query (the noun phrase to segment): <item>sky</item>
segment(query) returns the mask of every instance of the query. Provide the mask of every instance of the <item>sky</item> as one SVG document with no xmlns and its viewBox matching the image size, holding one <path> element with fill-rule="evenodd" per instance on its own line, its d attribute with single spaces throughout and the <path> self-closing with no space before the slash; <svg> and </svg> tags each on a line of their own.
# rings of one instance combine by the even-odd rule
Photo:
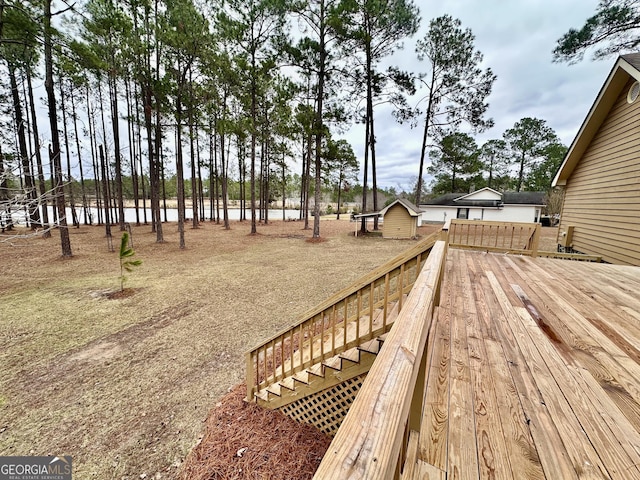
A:
<svg viewBox="0 0 640 480">
<path fill-rule="evenodd" d="M 559 38 L 571 28 L 580 28 L 586 19 L 594 14 L 598 0 L 414 0 L 421 10 L 421 26 L 415 37 L 404 42 L 404 48 L 385 62 L 413 72 L 424 72 L 429 67 L 416 59 L 415 39 L 424 37 L 431 19 L 447 14 L 460 20 L 463 28 L 470 28 L 474 34 L 476 47 L 484 56 L 482 68 L 490 67 L 497 76 L 488 102 L 490 106 L 487 115 L 496 122 L 493 128 L 475 137 L 479 145 L 490 139 L 502 138 L 502 134 L 523 117 L 533 117 L 545 120 L 555 131 L 565 145 L 570 145 L 615 62 L 615 58 L 595 61 L 587 54 L 582 62 L 573 65 L 552 62 L 552 52 Z M 375 110 L 376 134 L 377 179 L 379 187 L 391 187 L 409 190 L 418 174 L 423 122 L 415 129 L 396 123 L 390 108 L 381 106 Z M 364 140 L 364 127 L 358 124 L 343 135 L 352 145 L 359 161 L 363 162 Z M 359 178 L 362 183 L 362 167 Z"/>
</svg>

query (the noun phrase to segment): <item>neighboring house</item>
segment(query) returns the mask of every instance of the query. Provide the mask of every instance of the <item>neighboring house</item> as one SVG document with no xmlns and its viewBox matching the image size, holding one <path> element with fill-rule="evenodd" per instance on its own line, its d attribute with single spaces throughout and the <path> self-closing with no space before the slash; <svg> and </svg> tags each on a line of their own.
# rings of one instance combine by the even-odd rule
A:
<svg viewBox="0 0 640 480">
<path fill-rule="evenodd" d="M 540 221 L 542 209 L 545 205 L 544 200 L 545 192 L 509 192 L 501 193 L 490 188 L 486 187 L 468 194 L 460 193 L 446 194 L 419 205 L 422 211 L 422 221 L 432 223 L 443 223 L 447 220 L 455 218 L 477 220 L 513 222 L 532 222 L 536 223 Z"/>
<path fill-rule="evenodd" d="M 612 263 L 640 266 L 640 82 L 640 54 L 629 54 L 618 58 L 581 127 L 571 145 L 553 182 L 553 186 L 563 186 L 565 191 L 558 238 L 558 244 L 561 249 L 602 256 L 603 260 Z"/>
<path fill-rule="evenodd" d="M 379 212 L 383 219 L 382 234 L 383 238 L 403 239 L 416 237 L 417 233 L 417 227 L 420 221 L 421 215 L 420 209 L 407 200 L 400 197 Z"/>
</svg>

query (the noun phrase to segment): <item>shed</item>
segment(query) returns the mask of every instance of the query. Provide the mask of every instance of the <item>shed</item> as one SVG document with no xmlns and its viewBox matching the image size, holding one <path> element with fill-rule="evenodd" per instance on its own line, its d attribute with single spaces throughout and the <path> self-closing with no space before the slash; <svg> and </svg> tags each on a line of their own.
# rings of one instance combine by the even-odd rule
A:
<svg viewBox="0 0 640 480">
<path fill-rule="evenodd" d="M 453 218 L 476 220 L 485 220 L 509 222 L 539 222 L 542 210 L 545 205 L 545 192 L 500 192 L 486 187 L 467 194 L 463 193 L 449 193 L 430 200 L 420 205 L 423 221 L 433 223 L 443 223 Z"/>
<path fill-rule="evenodd" d="M 421 218 L 421 212 L 419 208 L 407 200 L 402 198 L 398 198 L 389 205 L 379 212 L 383 219 L 382 234 L 383 238 L 403 239 L 416 237 L 417 233 L 417 225 Z"/>
<path fill-rule="evenodd" d="M 623 55 L 618 58 L 573 141 L 553 181 L 553 185 L 563 187 L 565 191 L 557 242 L 560 250 L 603 256 L 603 260 L 611 263 L 640 266 L 640 62 L 640 54 Z"/>
</svg>

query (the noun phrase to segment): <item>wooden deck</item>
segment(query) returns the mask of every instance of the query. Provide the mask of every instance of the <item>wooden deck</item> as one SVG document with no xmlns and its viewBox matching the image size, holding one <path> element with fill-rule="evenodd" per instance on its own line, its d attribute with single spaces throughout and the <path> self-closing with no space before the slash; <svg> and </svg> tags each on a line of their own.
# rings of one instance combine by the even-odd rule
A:
<svg viewBox="0 0 640 480">
<path fill-rule="evenodd" d="M 448 252 L 439 306 L 435 312 L 427 348 L 427 367 L 423 413 L 418 444 L 417 463 L 410 468 L 413 478 L 477 479 L 482 478 L 515 478 L 579 479 L 586 478 L 640 479 L 640 268 L 478 252 L 451 248 Z"/>
</svg>

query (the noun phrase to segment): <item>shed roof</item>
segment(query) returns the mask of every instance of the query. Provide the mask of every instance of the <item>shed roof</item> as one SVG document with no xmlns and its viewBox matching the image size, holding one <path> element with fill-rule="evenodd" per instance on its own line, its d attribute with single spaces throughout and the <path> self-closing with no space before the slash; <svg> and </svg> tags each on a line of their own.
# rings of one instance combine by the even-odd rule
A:
<svg viewBox="0 0 640 480">
<path fill-rule="evenodd" d="M 400 204 L 406 208 L 409 214 L 413 217 L 419 216 L 421 213 L 421 209 L 408 200 L 403 198 L 397 198 L 397 199 L 380 211 L 380 215 L 384 215 L 390 208 L 397 204 Z"/>
<path fill-rule="evenodd" d="M 640 53 L 619 56 L 607 78 L 567 152 L 563 161 L 552 183 L 553 186 L 565 185 L 579 161 L 609 113 L 613 105 L 630 78 L 640 81 Z"/>
</svg>

